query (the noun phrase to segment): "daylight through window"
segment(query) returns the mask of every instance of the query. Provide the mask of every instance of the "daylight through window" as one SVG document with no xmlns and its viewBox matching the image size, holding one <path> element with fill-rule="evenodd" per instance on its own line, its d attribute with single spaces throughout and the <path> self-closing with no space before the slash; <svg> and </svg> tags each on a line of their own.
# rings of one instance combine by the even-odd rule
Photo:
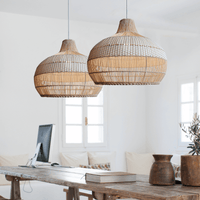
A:
<svg viewBox="0 0 200 200">
<path fill-rule="evenodd" d="M 192 121 L 194 113 L 198 113 L 199 116 L 200 112 L 200 81 L 198 78 L 194 78 L 186 81 L 183 81 L 180 85 L 180 122 L 184 123 L 186 127 L 189 126 Z M 181 142 L 190 142 L 190 140 L 182 130 L 181 133 Z"/>
<path fill-rule="evenodd" d="M 102 90 L 98 96 L 99 97 L 81 98 L 66 98 L 65 103 L 65 117 L 64 138 L 66 145 L 75 145 L 86 146 L 94 144 L 104 144 L 105 142 L 105 138 L 104 115 L 104 91 Z"/>
</svg>

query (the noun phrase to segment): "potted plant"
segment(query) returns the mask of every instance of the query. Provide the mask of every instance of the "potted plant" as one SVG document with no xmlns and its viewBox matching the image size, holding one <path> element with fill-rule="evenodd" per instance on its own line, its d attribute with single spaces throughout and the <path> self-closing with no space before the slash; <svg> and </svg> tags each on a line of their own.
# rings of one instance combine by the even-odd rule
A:
<svg viewBox="0 0 200 200">
<path fill-rule="evenodd" d="M 187 137 L 189 137 L 192 142 L 191 143 L 187 148 L 190 148 L 189 154 L 193 154 L 191 155 L 185 155 L 181 156 L 181 180 L 183 185 L 190 186 L 200 186 L 200 121 L 199 116 L 195 112 L 191 125 L 186 128 L 184 124 L 182 123 L 180 123 L 180 125 L 181 129 L 185 132 Z"/>
</svg>

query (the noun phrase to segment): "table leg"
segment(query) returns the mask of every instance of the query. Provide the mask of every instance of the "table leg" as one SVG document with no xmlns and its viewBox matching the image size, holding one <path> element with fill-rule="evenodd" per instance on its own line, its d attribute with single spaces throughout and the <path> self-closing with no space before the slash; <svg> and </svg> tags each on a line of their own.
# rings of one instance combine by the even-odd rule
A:
<svg viewBox="0 0 200 200">
<path fill-rule="evenodd" d="M 98 200 L 116 200 L 120 198 L 119 196 L 107 194 L 95 192 L 92 192 L 93 196 L 93 198 L 97 199 Z"/>
<path fill-rule="evenodd" d="M 74 200 L 79 200 L 80 199 L 79 196 L 79 188 L 74 188 Z"/>
<path fill-rule="evenodd" d="M 11 193 L 10 197 L 11 195 L 11 200 L 21 200 L 20 189 L 20 183 L 19 185 L 20 182 L 18 178 L 17 177 L 13 177 L 11 184 Z"/>
<path fill-rule="evenodd" d="M 105 194 L 105 200 L 117 200 L 119 197 L 113 195 Z"/>
<path fill-rule="evenodd" d="M 72 199 L 76 200 L 79 200 L 79 188 L 71 187 L 70 186 L 67 194 L 67 200 L 74 200 Z"/>
<path fill-rule="evenodd" d="M 73 193 L 74 195 L 74 188 L 73 187 L 69 187 L 67 195 L 67 200 L 73 200 L 73 195 L 74 197 Z"/>
<path fill-rule="evenodd" d="M 105 194 L 104 193 L 92 192 L 93 198 L 99 200 L 105 200 Z"/>
</svg>

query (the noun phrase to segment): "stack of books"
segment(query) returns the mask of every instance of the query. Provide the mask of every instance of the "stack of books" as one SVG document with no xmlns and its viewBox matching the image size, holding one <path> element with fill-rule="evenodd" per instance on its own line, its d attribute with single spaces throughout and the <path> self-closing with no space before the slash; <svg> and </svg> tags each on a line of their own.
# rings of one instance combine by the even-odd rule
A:
<svg viewBox="0 0 200 200">
<path fill-rule="evenodd" d="M 86 177 L 85 178 L 87 182 L 104 183 L 113 183 L 128 182 L 132 182 L 136 181 L 136 174 L 134 174 L 123 172 L 101 172 L 97 173 L 97 172 L 95 173 L 86 173 Z"/>
</svg>

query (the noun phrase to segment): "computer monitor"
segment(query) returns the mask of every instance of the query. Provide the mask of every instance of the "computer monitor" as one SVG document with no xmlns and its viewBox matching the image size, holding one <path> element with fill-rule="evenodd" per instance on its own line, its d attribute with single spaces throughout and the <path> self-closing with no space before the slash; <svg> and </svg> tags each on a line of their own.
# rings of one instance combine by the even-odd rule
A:
<svg viewBox="0 0 200 200">
<path fill-rule="evenodd" d="M 36 150 L 34 156 L 31 161 L 31 167 L 35 167 L 36 161 L 45 162 L 49 162 L 50 157 L 51 159 L 51 154 L 52 150 L 53 140 L 55 129 L 55 125 L 53 124 L 49 124 L 47 125 L 40 125 L 39 128 L 38 132 L 37 145 Z"/>
</svg>

